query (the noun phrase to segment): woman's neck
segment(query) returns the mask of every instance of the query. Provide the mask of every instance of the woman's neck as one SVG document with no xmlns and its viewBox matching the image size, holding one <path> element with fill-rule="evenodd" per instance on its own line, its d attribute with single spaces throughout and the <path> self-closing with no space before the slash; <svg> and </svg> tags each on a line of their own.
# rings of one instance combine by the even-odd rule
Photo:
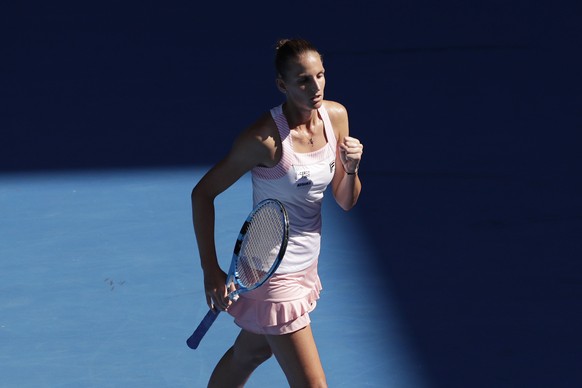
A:
<svg viewBox="0 0 582 388">
<path fill-rule="evenodd" d="M 298 109 L 294 107 L 287 103 L 283 103 L 283 111 L 285 115 L 290 128 L 295 128 L 302 127 L 308 129 L 315 127 L 319 123 L 319 119 L 318 114 L 316 109 Z"/>
</svg>

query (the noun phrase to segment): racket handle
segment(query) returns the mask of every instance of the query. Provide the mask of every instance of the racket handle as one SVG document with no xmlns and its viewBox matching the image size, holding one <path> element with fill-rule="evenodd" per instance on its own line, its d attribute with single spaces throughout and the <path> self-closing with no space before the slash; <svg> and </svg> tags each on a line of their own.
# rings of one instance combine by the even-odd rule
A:
<svg viewBox="0 0 582 388">
<path fill-rule="evenodd" d="M 217 311 L 209 310 L 208 312 L 199 325 L 190 337 L 188 338 L 187 343 L 188 347 L 192 349 L 196 349 L 204 336 L 216 319 L 220 312 L 221 311 Z"/>
</svg>

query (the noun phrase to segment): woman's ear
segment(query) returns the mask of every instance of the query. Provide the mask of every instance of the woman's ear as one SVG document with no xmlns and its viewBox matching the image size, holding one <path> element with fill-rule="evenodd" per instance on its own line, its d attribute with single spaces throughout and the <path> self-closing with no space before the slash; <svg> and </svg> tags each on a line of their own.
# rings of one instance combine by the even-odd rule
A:
<svg viewBox="0 0 582 388">
<path fill-rule="evenodd" d="M 276 80 L 276 85 L 279 91 L 283 93 L 284 94 L 286 94 L 286 86 L 284 81 L 279 77 L 277 77 Z"/>
</svg>

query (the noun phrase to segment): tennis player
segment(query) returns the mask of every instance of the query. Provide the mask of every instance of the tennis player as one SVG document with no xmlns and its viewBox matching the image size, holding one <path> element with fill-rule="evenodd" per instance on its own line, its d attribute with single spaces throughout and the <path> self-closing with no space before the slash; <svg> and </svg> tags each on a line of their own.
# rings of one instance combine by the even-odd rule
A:
<svg viewBox="0 0 582 388">
<path fill-rule="evenodd" d="M 210 378 L 208 387 L 242 387 L 256 368 L 274 354 L 291 387 L 327 387 L 326 379 L 311 329 L 309 314 L 315 307 L 322 288 L 317 270 L 321 233 L 321 208 L 324 192 L 330 183 L 335 200 L 343 210 L 349 210 L 356 204 L 361 190 L 358 169 L 364 148 L 359 140 L 349 135 L 347 111 L 342 104 L 324 99 L 325 73 L 321 54 L 310 42 L 300 39 L 286 39 L 278 42 L 275 56 L 276 86 L 286 97 L 284 103 L 267 112 L 238 136 L 227 156 L 208 171 L 192 191 L 193 220 L 204 277 L 205 294 L 209 307 L 230 313 L 241 330 L 234 344 L 224 355 L 215 368 Z M 219 266 L 216 254 L 214 235 L 215 217 L 214 199 L 251 170 L 254 205 L 266 198 L 274 198 L 283 202 L 289 215 L 290 229 L 288 246 L 282 262 L 274 276 L 261 287 L 244 294 L 235 302 L 229 301 L 225 284 L 226 274 Z"/>
</svg>

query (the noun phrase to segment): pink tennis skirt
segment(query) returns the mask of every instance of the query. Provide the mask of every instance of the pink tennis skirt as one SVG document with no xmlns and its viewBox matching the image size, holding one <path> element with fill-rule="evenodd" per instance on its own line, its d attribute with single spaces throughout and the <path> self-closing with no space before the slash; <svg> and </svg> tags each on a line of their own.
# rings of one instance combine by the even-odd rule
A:
<svg viewBox="0 0 582 388">
<path fill-rule="evenodd" d="M 315 309 L 322 287 L 317 270 L 317 259 L 310 267 L 302 271 L 288 274 L 275 274 L 264 284 L 257 289 L 241 294 L 238 300 L 229 307 L 228 313 L 233 316 L 236 324 L 243 329 L 252 333 L 270 335 L 279 335 L 291 333 L 307 326 L 310 322 L 309 313 Z"/>
</svg>

